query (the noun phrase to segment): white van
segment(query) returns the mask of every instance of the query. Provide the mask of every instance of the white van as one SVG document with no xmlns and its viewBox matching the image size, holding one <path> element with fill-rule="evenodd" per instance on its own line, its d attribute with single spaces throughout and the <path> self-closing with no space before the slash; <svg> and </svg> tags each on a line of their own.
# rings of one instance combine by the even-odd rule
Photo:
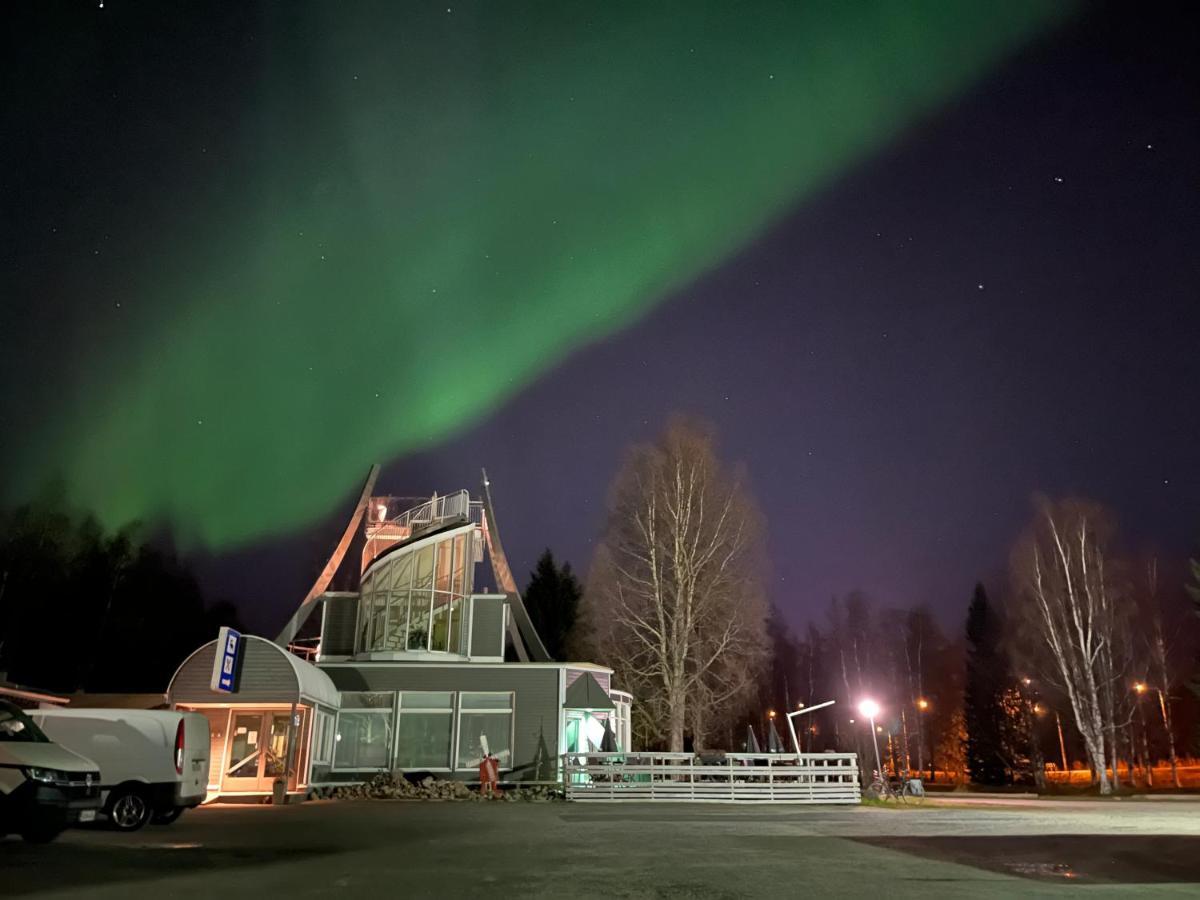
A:
<svg viewBox="0 0 1200 900">
<path fill-rule="evenodd" d="M 96 709 L 48 709 L 31 711 L 30 715 L 50 739 L 95 761 L 99 768 L 104 811 L 113 828 L 131 832 L 151 821 L 161 825 L 171 823 L 186 809 L 199 805 L 206 796 L 210 752 L 208 720 L 199 713 L 160 710 Z"/>
<path fill-rule="evenodd" d="M 94 762 L 51 742 L 24 710 L 0 699 L 0 839 L 10 833 L 19 833 L 27 842 L 49 842 L 72 823 L 93 821 L 101 804 L 99 770 Z"/>
</svg>

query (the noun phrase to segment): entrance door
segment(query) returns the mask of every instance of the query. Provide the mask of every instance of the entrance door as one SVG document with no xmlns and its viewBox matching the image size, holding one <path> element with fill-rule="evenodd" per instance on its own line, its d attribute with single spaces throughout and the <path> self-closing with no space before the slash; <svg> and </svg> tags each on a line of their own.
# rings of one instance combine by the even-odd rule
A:
<svg viewBox="0 0 1200 900">
<path fill-rule="evenodd" d="M 231 729 L 222 792 L 272 792 L 274 780 L 287 772 L 287 766 L 290 713 L 283 711 L 233 711 Z M 294 789 L 296 780 L 294 770 L 288 784 L 289 789 Z M 300 729 L 296 728 L 293 740 L 299 737 Z"/>
</svg>

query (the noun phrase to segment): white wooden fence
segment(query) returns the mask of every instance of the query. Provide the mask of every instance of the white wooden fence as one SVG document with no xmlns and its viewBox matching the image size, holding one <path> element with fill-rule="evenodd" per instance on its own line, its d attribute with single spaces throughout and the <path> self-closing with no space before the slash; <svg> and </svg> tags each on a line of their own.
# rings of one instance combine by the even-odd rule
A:
<svg viewBox="0 0 1200 900">
<path fill-rule="evenodd" d="M 690 753 L 593 753 L 565 755 L 562 760 L 566 799 L 580 801 L 617 801 L 738 802 L 828 804 L 857 804 L 860 800 L 859 770 L 855 754 L 824 753 L 804 754 L 763 753 L 757 754 L 726 754 L 723 759 L 708 760 Z"/>
</svg>

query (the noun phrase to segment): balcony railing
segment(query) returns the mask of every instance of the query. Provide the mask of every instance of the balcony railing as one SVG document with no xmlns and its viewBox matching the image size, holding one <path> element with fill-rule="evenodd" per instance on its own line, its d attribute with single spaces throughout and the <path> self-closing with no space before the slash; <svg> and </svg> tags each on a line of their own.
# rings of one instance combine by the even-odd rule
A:
<svg viewBox="0 0 1200 900">
<path fill-rule="evenodd" d="M 472 501 L 466 489 L 440 496 L 436 495 L 429 499 L 412 505 L 415 498 L 391 497 L 372 497 L 369 503 L 365 528 L 366 543 L 364 547 L 362 564 L 363 570 L 384 551 L 398 544 L 450 525 L 473 523 L 478 525 L 482 520 L 482 502 Z"/>
</svg>

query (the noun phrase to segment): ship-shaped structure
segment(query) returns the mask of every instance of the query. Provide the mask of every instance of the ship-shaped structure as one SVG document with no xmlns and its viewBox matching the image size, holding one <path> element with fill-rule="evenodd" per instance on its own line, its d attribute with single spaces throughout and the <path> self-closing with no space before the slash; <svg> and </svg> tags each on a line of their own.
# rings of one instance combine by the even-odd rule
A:
<svg viewBox="0 0 1200 900">
<path fill-rule="evenodd" d="M 623 751 L 630 750 L 631 696 L 612 688 L 612 669 L 593 663 L 552 661 L 527 611 L 505 556 L 486 474 L 475 498 L 466 489 L 414 499 L 375 495 L 377 467 L 373 467 L 346 529 L 316 583 L 275 639 L 244 636 L 235 694 L 218 694 L 209 684 L 217 643 L 202 646 L 185 661 L 170 683 L 169 702 L 207 714 L 213 739 L 209 790 L 215 796 L 267 794 L 282 777 L 292 794 L 305 794 L 329 785 L 363 780 L 381 772 L 428 772 L 440 777 L 475 781 L 483 754 L 497 756 L 504 781 L 555 781 L 563 755 L 599 749 L 607 728 Z"/>
</svg>

